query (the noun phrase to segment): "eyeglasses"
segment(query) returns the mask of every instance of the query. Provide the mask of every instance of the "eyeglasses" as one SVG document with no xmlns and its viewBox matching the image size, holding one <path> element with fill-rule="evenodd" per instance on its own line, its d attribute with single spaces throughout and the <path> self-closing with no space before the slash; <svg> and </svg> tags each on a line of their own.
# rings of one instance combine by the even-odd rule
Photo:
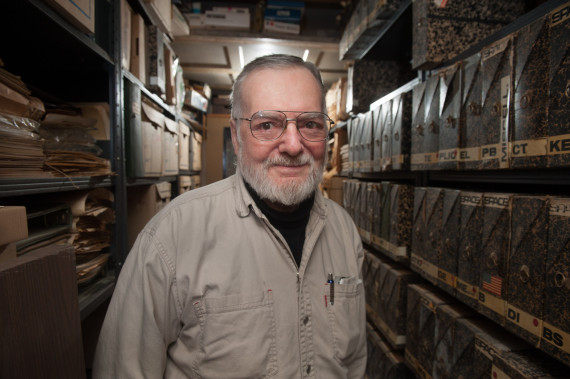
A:
<svg viewBox="0 0 570 379">
<path fill-rule="evenodd" d="M 318 142 L 325 141 L 331 127 L 334 123 L 326 114 L 318 112 L 302 112 L 295 118 L 287 118 L 286 114 L 282 111 L 268 110 L 263 110 L 255 113 L 249 118 L 238 118 L 238 120 L 245 120 L 250 122 L 250 129 L 254 138 L 263 141 L 268 141 L 275 140 L 281 137 L 289 121 L 295 121 L 297 129 L 302 138 L 311 142 Z M 296 111 L 286 111 L 290 113 Z"/>
</svg>

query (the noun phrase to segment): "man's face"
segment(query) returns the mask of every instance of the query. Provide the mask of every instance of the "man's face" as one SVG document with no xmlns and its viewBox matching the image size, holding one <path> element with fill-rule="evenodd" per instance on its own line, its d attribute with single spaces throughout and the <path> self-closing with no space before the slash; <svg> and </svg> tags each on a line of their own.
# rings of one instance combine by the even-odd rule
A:
<svg viewBox="0 0 570 379">
<path fill-rule="evenodd" d="M 238 159 L 238 167 L 245 179 L 263 199 L 269 200 L 270 205 L 291 207 L 297 205 L 312 194 L 321 180 L 325 162 L 326 142 L 310 142 L 303 139 L 298 132 L 294 121 L 290 122 L 279 139 L 271 141 L 261 141 L 254 138 L 249 130 L 249 121 L 231 120 L 232 140 Z M 265 69 L 251 73 L 244 83 L 243 89 L 246 113 L 241 117 L 250 117 L 253 113 L 262 110 L 296 111 L 286 112 L 287 118 L 294 118 L 302 111 L 321 111 L 322 98 L 319 85 L 311 73 L 303 68 L 288 68 L 286 69 Z M 240 123 L 237 129 L 235 123 Z"/>
</svg>

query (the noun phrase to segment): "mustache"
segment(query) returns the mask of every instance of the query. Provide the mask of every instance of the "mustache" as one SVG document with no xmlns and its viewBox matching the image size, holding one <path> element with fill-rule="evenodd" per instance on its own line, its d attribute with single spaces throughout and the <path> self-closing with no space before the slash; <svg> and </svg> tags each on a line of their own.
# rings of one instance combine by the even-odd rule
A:
<svg viewBox="0 0 570 379">
<path fill-rule="evenodd" d="M 266 167 L 277 165 L 282 166 L 297 166 L 314 163 L 314 158 L 308 154 L 303 154 L 296 157 L 291 157 L 284 155 L 279 155 L 271 157 L 265 160 L 264 165 Z"/>
</svg>

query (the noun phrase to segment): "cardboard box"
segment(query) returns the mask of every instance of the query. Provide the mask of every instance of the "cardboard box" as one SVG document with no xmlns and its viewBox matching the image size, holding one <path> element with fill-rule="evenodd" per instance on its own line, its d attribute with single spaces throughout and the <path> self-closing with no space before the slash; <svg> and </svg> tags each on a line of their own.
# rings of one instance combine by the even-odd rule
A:
<svg viewBox="0 0 570 379">
<path fill-rule="evenodd" d="M 283 33 L 286 34 L 296 35 L 300 34 L 301 29 L 300 24 L 291 23 L 279 21 L 264 19 L 264 31 L 267 32 Z"/>
<path fill-rule="evenodd" d="M 483 215 L 481 241 L 481 250 L 479 289 L 479 312 L 501 325 L 505 325 L 506 294 L 505 287 L 507 275 L 507 261 L 510 245 L 511 205 L 511 194 L 505 193 L 484 193 L 483 198 Z"/>
<path fill-rule="evenodd" d="M 570 267 L 570 230 L 568 226 L 570 222 L 570 198 L 551 198 L 549 212 L 548 251 L 546 261 L 545 293 L 549 297 L 545 303 L 543 321 L 543 330 L 541 344 L 541 349 L 557 358 L 566 364 L 570 365 L 570 321 L 570 315 L 567 311 L 570 297 L 569 277 Z"/>
<path fill-rule="evenodd" d="M 163 33 L 167 34 L 171 34 L 172 11 L 171 0 L 144 0 L 147 5 L 147 10 L 152 19 L 154 24 L 159 26 Z"/>
<path fill-rule="evenodd" d="M 2 232 L 0 235 L 0 262 L 5 262 L 16 258 L 16 246 L 12 243 L 26 238 L 28 237 L 28 229 L 26 212 L 26 208 L 23 206 L 0 206 L 0 229 Z"/>
<path fill-rule="evenodd" d="M 545 297 L 546 258 L 547 254 L 549 203 L 549 198 L 542 196 L 533 196 L 513 195 L 512 202 L 511 236 L 509 256 L 507 263 L 508 267 L 506 289 L 506 328 L 536 346 L 542 335 L 542 325 L 544 306 L 546 302 Z"/>
<path fill-rule="evenodd" d="M 26 212 L 26 208 L 23 206 L 0 206 L 0 228 L 2 232 L 0 236 L 0 245 L 5 245 L 28 237 L 28 233 Z"/>
<path fill-rule="evenodd" d="M 515 33 L 513 55 L 514 62 L 513 69 L 513 112 L 514 120 L 510 143 L 510 168 L 543 168 L 547 166 L 548 109 L 549 69 L 549 60 L 544 58 L 549 56 L 549 17 L 545 16 L 524 27 Z"/>
<path fill-rule="evenodd" d="M 192 175 L 191 178 L 191 188 L 194 189 L 199 188 L 201 185 L 201 179 L 200 175 Z"/>
<path fill-rule="evenodd" d="M 91 102 L 93 103 L 74 103 L 74 105 L 80 107 L 82 116 L 91 119 L 96 120 L 96 122 L 92 129 L 87 130 L 88 133 L 98 141 L 110 141 L 111 137 L 110 116 L 110 112 L 109 103 Z"/>
<path fill-rule="evenodd" d="M 164 48 L 165 76 L 165 95 L 164 97 L 167 104 L 172 105 L 177 105 L 176 94 L 176 89 L 175 78 L 178 64 L 174 65 L 175 59 L 175 53 L 169 45 L 165 43 Z"/>
<path fill-rule="evenodd" d="M 208 100 L 198 92 L 193 89 L 189 89 L 186 94 L 184 101 L 185 104 L 190 106 L 200 111 L 206 112 L 208 109 Z"/>
<path fill-rule="evenodd" d="M 190 148 L 190 129 L 188 125 L 181 121 L 178 121 L 179 132 L 178 137 L 178 148 L 179 162 L 178 166 L 179 170 L 189 170 L 190 158 L 189 160 Z"/>
<path fill-rule="evenodd" d="M 179 179 L 178 193 L 179 195 L 191 190 L 192 188 L 192 181 L 190 176 L 181 175 L 177 178 Z"/>
<path fill-rule="evenodd" d="M 462 191 L 460 195 L 460 222 L 459 243 L 457 257 L 457 276 L 455 280 L 455 296 L 464 303 L 469 305 L 476 310 L 478 306 L 479 281 L 481 261 L 481 241 L 483 216 L 482 193 L 474 192 Z"/>
<path fill-rule="evenodd" d="M 165 59 L 164 36 L 161 30 L 156 25 L 150 25 L 148 28 L 148 46 L 147 44 L 148 52 L 147 56 L 148 58 L 148 89 L 160 96 L 165 95 L 166 89 L 166 78 Z"/>
<path fill-rule="evenodd" d="M 332 176 L 329 181 L 329 185 L 327 189 L 327 193 L 329 198 L 337 203 L 342 206 L 343 192 L 343 181 L 347 178 L 338 176 Z"/>
<path fill-rule="evenodd" d="M 190 171 L 201 171 L 202 167 L 202 135 L 192 130 L 190 133 Z"/>
<path fill-rule="evenodd" d="M 568 24 L 570 21 L 568 17 L 568 3 L 562 5 L 550 13 L 550 44 L 549 59 L 550 65 L 549 69 L 550 77 L 549 76 L 548 133 L 549 137 L 548 142 L 548 162 L 549 167 L 566 167 L 570 166 L 570 119 L 568 116 L 568 109 L 570 109 L 570 96 L 567 96 L 570 67 L 570 61 L 566 59 L 568 47 L 559 41 L 567 41 L 570 37 Z"/>
<path fill-rule="evenodd" d="M 441 239 L 439 242 L 439 255 L 437 263 L 438 269 L 438 281 L 437 285 L 446 292 L 452 295 L 455 295 L 455 278 L 457 274 L 457 258 L 459 250 L 459 245 L 461 222 L 461 203 L 460 190 L 450 189 L 445 189 L 443 196 L 443 203 L 441 233 Z"/>
<path fill-rule="evenodd" d="M 458 63 L 448 68 L 439 70 L 437 74 L 440 78 L 440 106 L 441 112 L 440 119 L 439 140 L 438 169 L 446 169 L 457 170 L 459 167 L 458 162 L 458 153 L 461 146 L 460 133 L 460 115 L 462 99 L 462 86 L 461 67 Z"/>
<path fill-rule="evenodd" d="M 127 175 L 130 177 L 157 177 L 161 175 L 162 171 L 163 152 L 162 152 L 164 128 L 164 116 L 158 111 L 154 109 L 148 104 L 141 102 L 141 90 L 138 85 L 127 81 L 125 92 L 125 104 L 130 105 L 125 108 L 126 154 L 126 161 Z"/>
<path fill-rule="evenodd" d="M 481 52 L 482 107 L 481 112 L 481 124 L 476 130 L 480 135 L 479 139 L 481 142 L 480 151 L 481 160 L 479 165 L 472 168 L 483 169 L 503 169 L 509 167 L 509 152 L 508 145 L 512 128 L 512 69 L 511 65 L 512 59 L 513 37 L 510 35 L 485 48 Z"/>
<path fill-rule="evenodd" d="M 131 39 L 130 72 L 144 84 L 146 85 L 147 81 L 146 48 L 146 27 L 142 16 L 133 12 L 131 23 L 132 28 Z"/>
<path fill-rule="evenodd" d="M 172 4 L 172 14 L 171 27 L 173 36 L 188 36 L 190 33 L 190 27 L 186 19 L 182 13 L 176 5 Z"/>
<path fill-rule="evenodd" d="M 178 124 L 179 123 L 166 117 L 164 117 L 165 125 L 163 137 L 163 155 L 162 174 L 163 176 L 172 175 L 178 175 L 179 155 L 178 141 L 179 139 Z"/>
<path fill-rule="evenodd" d="M 207 28 L 235 29 L 242 29 L 249 30 L 250 26 L 250 13 L 245 13 L 208 10 L 204 12 L 205 16 L 205 24 Z"/>
<path fill-rule="evenodd" d="M 138 235 L 151 218 L 169 203 L 171 198 L 171 184 L 168 182 L 162 182 L 149 185 L 133 186 L 127 188 L 127 200 L 128 250 L 131 249 Z"/>
<path fill-rule="evenodd" d="M 187 21 L 190 28 L 190 30 L 195 29 L 204 29 L 206 26 L 206 19 L 205 14 L 201 13 L 184 13 L 184 16 Z"/>
<path fill-rule="evenodd" d="M 47 3 L 53 7 L 57 11 L 68 21 L 83 32 L 90 34 L 95 34 L 95 2 L 90 0 L 47 0 Z"/>
<path fill-rule="evenodd" d="M 398 95 L 391 101 L 392 105 L 392 127 L 391 134 L 389 138 L 391 143 L 391 167 L 393 171 L 405 171 L 410 169 L 411 136 L 412 124 L 412 95 L 411 91 L 407 91 Z"/>
<path fill-rule="evenodd" d="M 128 70 L 130 69 L 131 51 L 131 44 L 132 40 L 131 36 L 132 30 L 132 22 L 133 12 L 127 1 L 128 0 L 121 0 L 120 4 L 121 10 L 121 23 L 120 27 L 121 39 L 121 64 L 123 68 Z"/>
</svg>

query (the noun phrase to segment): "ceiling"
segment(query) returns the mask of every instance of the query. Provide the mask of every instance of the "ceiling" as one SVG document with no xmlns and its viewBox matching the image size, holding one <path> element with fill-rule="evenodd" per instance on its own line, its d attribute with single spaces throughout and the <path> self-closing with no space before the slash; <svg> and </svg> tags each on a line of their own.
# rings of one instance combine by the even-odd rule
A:
<svg viewBox="0 0 570 379">
<path fill-rule="evenodd" d="M 326 89 L 330 87 L 339 77 L 346 76 L 347 62 L 339 61 L 339 43 L 346 17 L 346 8 L 341 1 L 305 1 L 305 12 L 300 35 L 294 35 L 245 31 L 226 29 L 191 29 L 189 36 L 175 37 L 171 45 L 179 58 L 179 62 L 184 72 L 184 77 L 192 82 L 209 84 L 213 94 L 226 94 L 230 92 L 233 82 L 241 70 L 240 56 L 239 51 L 241 47 L 245 64 L 259 56 L 275 53 L 291 54 L 303 57 L 305 50 L 309 50 L 307 60 L 315 64 L 320 69 Z M 224 3 L 209 1 L 209 6 Z M 255 5 L 255 2 L 244 2 L 245 6 Z M 238 7 L 241 3 L 232 2 L 232 6 Z"/>
</svg>

